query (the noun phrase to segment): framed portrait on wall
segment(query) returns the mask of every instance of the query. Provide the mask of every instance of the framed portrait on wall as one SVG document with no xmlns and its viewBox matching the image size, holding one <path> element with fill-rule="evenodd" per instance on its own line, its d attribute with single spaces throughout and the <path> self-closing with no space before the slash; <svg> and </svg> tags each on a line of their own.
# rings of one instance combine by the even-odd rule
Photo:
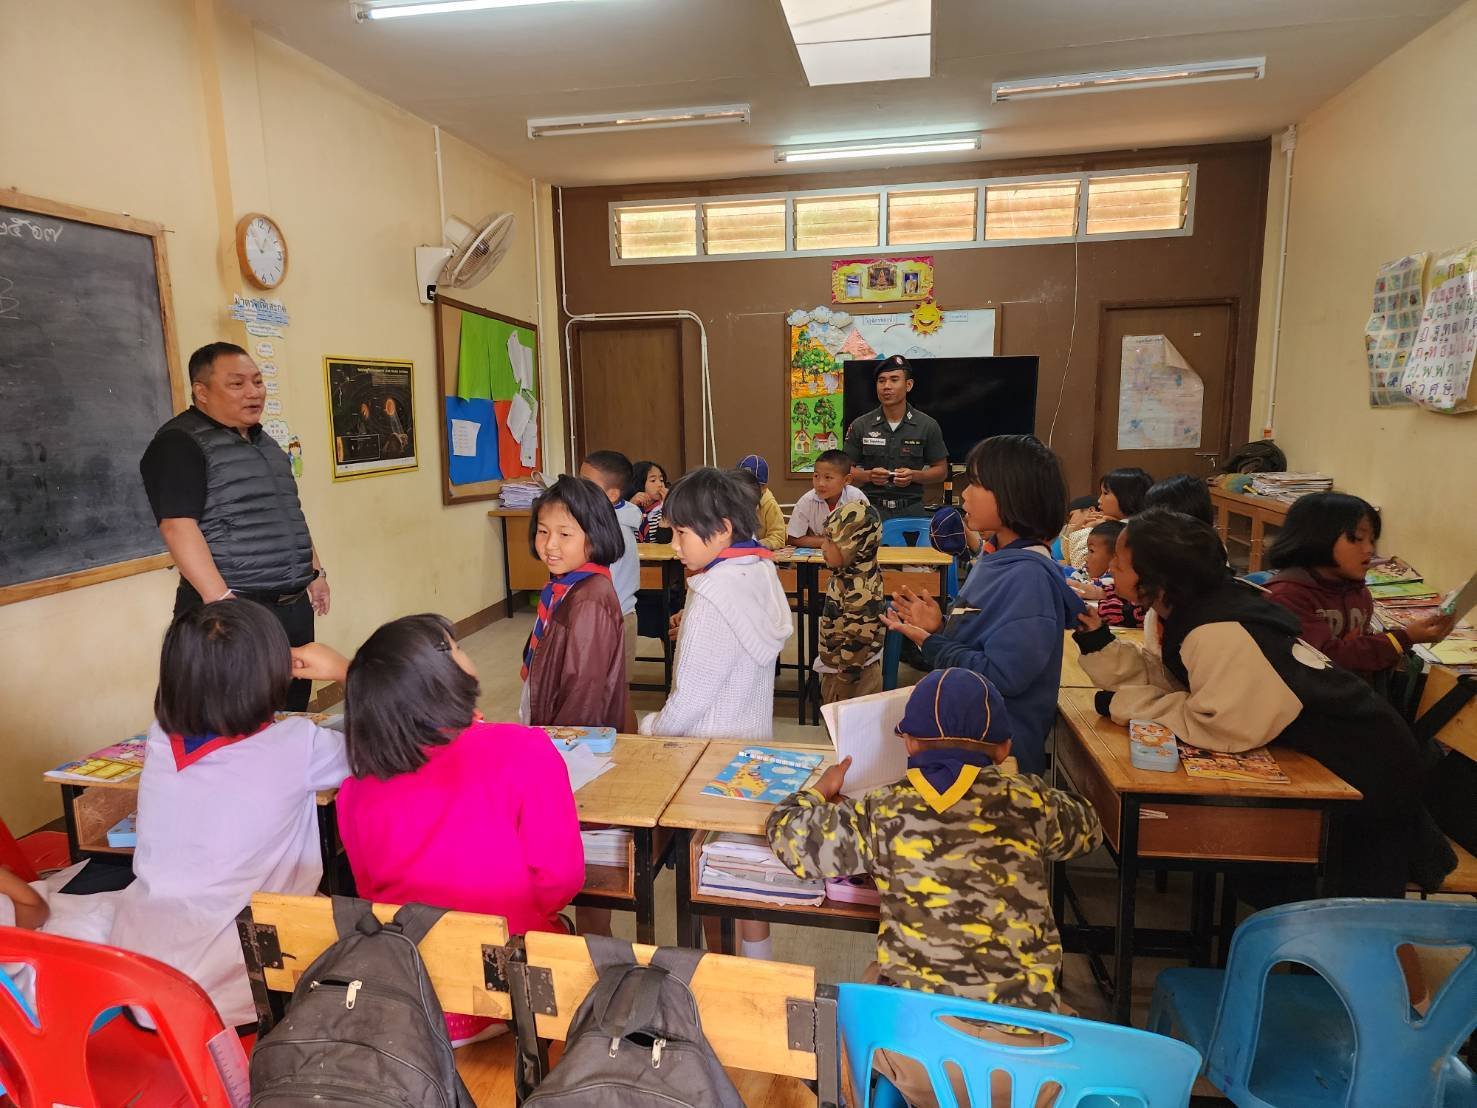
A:
<svg viewBox="0 0 1477 1108">
<path fill-rule="evenodd" d="M 333 461 L 333 479 L 342 480 L 416 469 L 418 465 L 418 447 L 413 408 L 413 362 L 333 356 L 324 359 Z"/>
</svg>

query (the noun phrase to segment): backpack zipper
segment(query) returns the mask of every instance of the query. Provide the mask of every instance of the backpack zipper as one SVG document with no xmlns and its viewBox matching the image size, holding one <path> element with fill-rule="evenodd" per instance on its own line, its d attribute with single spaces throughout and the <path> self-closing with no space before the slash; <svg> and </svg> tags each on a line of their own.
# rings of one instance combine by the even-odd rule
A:
<svg viewBox="0 0 1477 1108">
<path fill-rule="evenodd" d="M 667 1041 L 661 1038 L 654 1039 L 652 1050 L 652 1063 L 653 1069 L 659 1069 L 661 1064 L 662 1051 L 665 1046 Z"/>
<path fill-rule="evenodd" d="M 440 1103 L 449 1107 L 445 1094 L 436 1078 L 414 1063 L 374 1044 L 352 1039 L 317 1038 L 275 1042 L 265 1040 L 258 1044 L 253 1052 L 254 1056 L 271 1047 L 299 1047 L 317 1045 L 345 1045 L 359 1047 L 386 1058 L 416 1072 L 424 1079 L 428 1085 L 437 1091 Z"/>
<path fill-rule="evenodd" d="M 353 1010 L 355 1006 L 357 994 L 363 984 L 362 980 L 355 980 L 349 982 L 347 988 L 345 999 L 345 1006 L 346 1010 Z"/>
</svg>

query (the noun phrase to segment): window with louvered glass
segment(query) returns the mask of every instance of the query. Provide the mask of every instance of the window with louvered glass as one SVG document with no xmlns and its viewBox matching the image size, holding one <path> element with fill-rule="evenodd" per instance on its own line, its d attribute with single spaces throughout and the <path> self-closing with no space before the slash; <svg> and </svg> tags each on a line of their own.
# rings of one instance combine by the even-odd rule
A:
<svg viewBox="0 0 1477 1108">
<path fill-rule="evenodd" d="M 695 204 L 669 207 L 637 207 L 616 209 L 614 223 L 617 255 L 623 259 L 695 256 L 697 252 L 697 214 Z"/>
<path fill-rule="evenodd" d="M 794 204 L 795 250 L 873 248 L 879 246 L 880 194 L 860 196 L 796 197 Z"/>
<path fill-rule="evenodd" d="M 991 241 L 1054 238 L 1069 238 L 1075 234 L 1080 181 L 1075 180 L 989 185 L 986 191 L 985 238 Z"/>
<path fill-rule="evenodd" d="M 978 189 L 971 188 L 957 190 L 914 192 L 893 192 L 888 195 L 888 245 L 902 245 L 970 241 L 974 239 L 978 197 Z"/>
<path fill-rule="evenodd" d="M 778 198 L 743 202 L 725 202 L 703 205 L 703 222 L 705 253 L 709 255 L 741 254 L 786 251 L 786 199 Z"/>
<path fill-rule="evenodd" d="M 1161 173 L 1093 178 L 1088 181 L 1087 235 L 1130 233 L 1161 230 L 1178 230 L 1184 227 L 1188 208 L 1190 172 L 1182 170 Z"/>
</svg>

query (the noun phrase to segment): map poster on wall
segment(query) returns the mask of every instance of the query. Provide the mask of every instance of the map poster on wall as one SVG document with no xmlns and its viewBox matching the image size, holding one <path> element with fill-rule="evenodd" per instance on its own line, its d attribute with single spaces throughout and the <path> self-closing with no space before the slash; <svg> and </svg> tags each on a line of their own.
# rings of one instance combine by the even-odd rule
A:
<svg viewBox="0 0 1477 1108">
<path fill-rule="evenodd" d="M 911 311 L 856 315 L 821 305 L 812 310 L 796 310 L 786 315 L 788 387 L 785 394 L 789 435 L 789 476 L 803 476 L 813 471 L 815 458 L 825 450 L 841 448 L 844 431 L 842 420 L 844 381 L 842 362 L 877 359 L 899 354 L 912 359 L 991 356 L 997 353 L 997 311 L 993 308 L 943 311 L 921 331 Z"/>
<path fill-rule="evenodd" d="M 1420 252 L 1380 266 L 1375 282 L 1371 310 L 1364 337 L 1369 378 L 1371 407 L 1402 406 L 1412 404 L 1401 389 L 1404 369 L 1412 349 L 1422 316 L 1422 282 L 1428 255 Z"/>
<path fill-rule="evenodd" d="M 896 258 L 867 258 L 832 261 L 832 303 L 890 302 L 923 300 L 934 294 L 934 256 Z"/>
<path fill-rule="evenodd" d="M 1472 244 L 1438 258 L 1432 266 L 1431 291 L 1426 299 L 1420 325 L 1400 383 L 1405 396 L 1426 408 L 1445 413 L 1459 413 L 1477 409 L 1477 400 L 1472 391 L 1472 370 L 1477 351 L 1477 244 Z"/>
<path fill-rule="evenodd" d="M 1195 448 L 1201 443 L 1204 389 L 1203 382 L 1169 340 L 1163 334 L 1123 337 L 1120 385 L 1117 448 L 1121 450 Z"/>
</svg>

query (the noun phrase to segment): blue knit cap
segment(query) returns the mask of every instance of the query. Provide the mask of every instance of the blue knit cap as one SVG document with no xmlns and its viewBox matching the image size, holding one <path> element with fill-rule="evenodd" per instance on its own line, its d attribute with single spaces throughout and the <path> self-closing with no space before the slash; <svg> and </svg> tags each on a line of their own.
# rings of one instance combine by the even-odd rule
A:
<svg viewBox="0 0 1477 1108">
<path fill-rule="evenodd" d="M 930 542 L 935 549 L 947 554 L 956 555 L 962 553 L 966 548 L 966 531 L 963 517 L 958 508 L 948 506 L 938 509 L 932 516 L 929 527 Z"/>
<path fill-rule="evenodd" d="M 744 469 L 752 473 L 761 484 L 767 484 L 769 479 L 769 467 L 767 462 L 763 457 L 756 454 L 751 454 L 744 457 L 738 464 L 737 468 Z"/>
<path fill-rule="evenodd" d="M 1011 737 L 1006 707 L 997 689 L 983 676 L 971 670 L 956 667 L 929 672 L 911 692 L 903 718 L 896 727 L 897 734 L 922 740 L 935 739 L 961 739 L 993 744 L 1003 743 Z"/>
</svg>

